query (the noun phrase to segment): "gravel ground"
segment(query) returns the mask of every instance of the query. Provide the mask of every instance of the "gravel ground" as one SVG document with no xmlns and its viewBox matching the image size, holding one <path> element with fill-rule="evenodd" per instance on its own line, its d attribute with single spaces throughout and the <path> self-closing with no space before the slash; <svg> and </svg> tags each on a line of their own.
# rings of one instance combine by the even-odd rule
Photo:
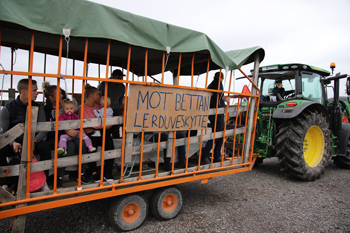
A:
<svg viewBox="0 0 350 233">
<path fill-rule="evenodd" d="M 160 221 L 149 215 L 141 227 L 131 232 L 350 232 L 350 170 L 339 169 L 330 162 L 323 177 L 315 182 L 300 182 L 286 178 L 279 170 L 277 160 L 273 158 L 265 161 L 251 172 L 230 175 L 211 179 L 206 185 L 195 182 L 179 185 L 183 194 L 184 204 L 181 212 L 176 218 L 168 221 Z M 26 232 L 115 232 L 108 221 L 107 212 L 110 200 L 107 199 L 44 211 L 27 215 L 27 227 Z M 13 219 L 0 219 L 0 231 L 8 233 Z"/>
</svg>

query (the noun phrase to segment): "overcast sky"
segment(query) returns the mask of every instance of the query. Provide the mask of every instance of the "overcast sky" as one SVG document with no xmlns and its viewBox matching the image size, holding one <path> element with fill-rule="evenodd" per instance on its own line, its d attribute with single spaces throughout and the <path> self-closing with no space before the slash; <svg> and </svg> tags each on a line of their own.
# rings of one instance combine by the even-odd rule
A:
<svg viewBox="0 0 350 233">
<path fill-rule="evenodd" d="M 279 63 L 304 63 L 328 70 L 331 62 L 335 62 L 337 67 L 335 72 L 350 73 L 350 0 L 295 0 L 291 1 L 277 0 L 214 0 L 179 0 L 175 1 L 153 0 L 142 1 L 132 0 L 127 1 L 105 0 L 91 0 L 94 2 L 106 5 L 136 14 L 205 33 L 225 51 L 250 47 L 259 45 L 265 49 L 265 58 L 261 65 L 267 65 Z M 249 73 L 249 65 L 244 71 Z"/>
</svg>

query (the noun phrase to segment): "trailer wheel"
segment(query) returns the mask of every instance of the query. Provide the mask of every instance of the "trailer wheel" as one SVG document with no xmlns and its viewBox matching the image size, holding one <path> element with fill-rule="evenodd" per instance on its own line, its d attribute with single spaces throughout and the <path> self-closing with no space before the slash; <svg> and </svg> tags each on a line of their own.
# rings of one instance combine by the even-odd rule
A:
<svg viewBox="0 0 350 233">
<path fill-rule="evenodd" d="M 142 224 L 145 219 L 147 215 L 147 205 L 145 199 L 142 195 L 138 194 L 129 195 L 120 197 L 113 201 L 110 207 L 109 214 L 109 218 L 112 225 L 117 229 L 123 231 L 127 231 L 132 230 L 138 228 Z"/>
<path fill-rule="evenodd" d="M 346 155 L 344 156 L 336 156 L 334 159 L 334 164 L 338 167 L 348 169 L 350 169 L 350 139 L 349 137 L 347 144 L 347 148 Z"/>
<path fill-rule="evenodd" d="M 159 219 L 164 220 L 168 220 L 173 218 L 176 217 L 181 210 L 183 202 L 182 197 L 181 191 L 175 186 L 171 186 L 173 187 L 160 188 L 162 189 L 155 190 L 151 200 L 151 211 L 153 215 Z"/>
<path fill-rule="evenodd" d="M 281 170 L 285 172 L 287 176 L 307 181 L 312 181 L 318 179 L 323 174 L 331 155 L 331 139 L 329 125 L 325 117 L 319 113 L 308 111 L 304 111 L 296 117 L 285 122 L 279 125 L 278 130 L 276 148 L 280 167 L 281 165 Z"/>
</svg>

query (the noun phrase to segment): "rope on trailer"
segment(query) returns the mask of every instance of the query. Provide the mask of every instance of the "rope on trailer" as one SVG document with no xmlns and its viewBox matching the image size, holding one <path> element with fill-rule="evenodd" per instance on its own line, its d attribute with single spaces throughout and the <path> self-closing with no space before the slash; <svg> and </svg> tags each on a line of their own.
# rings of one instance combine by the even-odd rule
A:
<svg viewBox="0 0 350 233">
<path fill-rule="evenodd" d="M 166 60 L 164 66 L 164 68 L 163 73 L 165 70 L 167 65 L 171 50 L 171 47 L 167 46 L 166 46 L 166 53 L 167 51 Z"/>
<path fill-rule="evenodd" d="M 63 28 L 63 33 L 65 37 L 65 40 L 67 44 L 66 60 L 65 71 L 65 75 L 63 79 L 65 84 L 65 91 L 68 98 L 67 79 L 66 81 L 67 74 L 68 60 L 69 50 L 70 34 L 70 29 Z M 61 76 L 62 78 L 62 75 Z"/>
<path fill-rule="evenodd" d="M 17 60 L 17 52 L 15 51 L 19 48 L 16 48 L 12 47 L 11 50 L 12 54 L 16 55 L 13 57 L 15 57 L 14 61 L 12 65 L 15 65 Z"/>
<path fill-rule="evenodd" d="M 4 72 L 2 80 L 1 94 L 0 95 L 1 95 L 1 99 L 0 103 L 1 103 L 0 107 L 2 108 L 3 104 L 3 95 L 4 85 L 5 75 L 7 75 L 7 72 L 1 63 L 0 64 L 0 65 L 2 68 Z M 2 130 L 3 129 L 0 129 L 0 133 Z"/>
<path fill-rule="evenodd" d="M 198 74 L 196 82 L 195 87 L 197 87 L 199 78 L 199 74 Z"/>
</svg>

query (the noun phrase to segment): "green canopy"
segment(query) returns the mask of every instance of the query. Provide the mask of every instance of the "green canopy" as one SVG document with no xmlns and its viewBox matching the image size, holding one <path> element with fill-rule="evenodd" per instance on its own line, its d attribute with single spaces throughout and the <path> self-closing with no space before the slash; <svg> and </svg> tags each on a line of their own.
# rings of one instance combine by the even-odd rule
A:
<svg viewBox="0 0 350 233">
<path fill-rule="evenodd" d="M 106 64 L 107 40 L 111 39 L 111 58 L 110 65 L 126 67 L 126 61 L 129 45 L 132 45 L 131 58 L 131 63 L 137 67 L 141 75 L 145 68 L 145 51 L 148 47 L 148 64 L 147 69 L 149 75 L 157 74 L 162 72 L 162 56 L 164 51 L 170 51 L 167 65 L 165 70 L 176 71 L 179 59 L 179 54 L 182 53 L 181 67 L 181 75 L 191 75 L 191 64 L 193 53 L 195 53 L 194 75 L 206 72 L 208 55 L 211 57 L 210 70 L 222 68 L 236 69 L 242 65 L 231 58 L 224 52 L 205 34 L 136 15 L 106 6 L 83 0 L 37 0 L 33 1 L 21 0 L 0 0 L 1 45 L 27 49 L 30 44 L 31 30 L 35 30 L 35 51 L 57 55 L 60 35 L 63 35 L 63 28 L 70 29 L 69 56 L 79 60 L 83 60 L 85 39 L 89 38 L 88 62 Z M 249 54 L 244 51 L 239 52 L 239 61 L 252 61 L 248 58 L 256 51 L 249 50 Z M 255 47 L 262 61 L 264 56 L 260 47 Z M 63 50 L 67 49 L 64 44 Z"/>
<path fill-rule="evenodd" d="M 227 51 L 226 53 L 237 66 L 237 68 L 239 68 L 244 65 L 251 63 L 255 61 L 255 56 L 257 53 L 259 57 L 261 62 L 264 57 L 265 53 L 263 49 L 259 46 L 255 46 L 257 47 L 253 47 L 244 49 Z"/>
</svg>

